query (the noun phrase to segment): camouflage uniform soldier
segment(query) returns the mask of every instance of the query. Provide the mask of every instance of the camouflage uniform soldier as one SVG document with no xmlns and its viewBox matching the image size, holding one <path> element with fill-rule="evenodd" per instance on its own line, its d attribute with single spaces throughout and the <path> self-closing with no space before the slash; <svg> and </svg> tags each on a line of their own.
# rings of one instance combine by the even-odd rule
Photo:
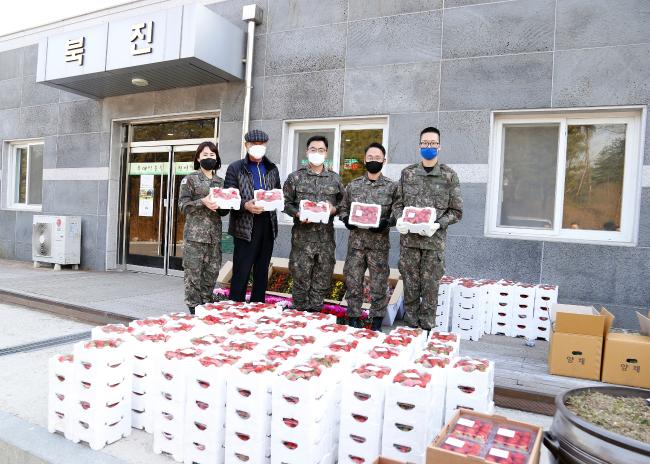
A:
<svg viewBox="0 0 650 464">
<path fill-rule="evenodd" d="M 423 130 L 420 137 L 420 153 L 423 159 L 421 163 L 413 164 L 403 170 L 398 185 L 398 199 L 394 208 L 394 216 L 397 220 L 397 229 L 401 232 L 399 269 L 404 282 L 405 321 L 408 325 L 429 330 L 435 326 L 439 281 L 444 273 L 444 255 L 447 226 L 461 220 L 463 205 L 458 176 L 451 168 L 438 162 L 437 156 L 440 144 L 440 132 L 435 128 L 430 127 Z M 436 230 L 433 236 L 424 236 L 407 232 L 401 217 L 405 206 L 424 207 L 435 207 L 437 215 Z"/>
<path fill-rule="evenodd" d="M 289 175 L 284 185 L 285 213 L 294 218 L 289 266 L 293 281 L 292 297 L 294 308 L 310 311 L 321 311 L 325 296 L 330 289 L 332 275 L 335 264 L 335 244 L 333 220 L 341 201 L 343 188 L 338 174 L 326 168 L 324 164 L 328 146 L 327 138 L 320 136 L 314 136 L 307 141 L 308 166 L 301 168 Z M 300 200 L 327 201 L 331 204 L 331 216 L 328 224 L 303 222 L 299 218 Z"/>
<path fill-rule="evenodd" d="M 221 264 L 221 243 L 222 225 L 221 216 L 228 214 L 228 210 L 219 210 L 210 195 L 210 188 L 223 186 L 224 180 L 216 175 L 215 171 L 220 168 L 220 160 L 217 147 L 212 142 L 202 142 L 197 149 L 194 164 L 196 171 L 188 175 L 180 182 L 179 209 L 185 216 L 183 258 L 185 293 L 185 303 L 193 315 L 196 306 L 212 301 L 212 294 Z"/>
<path fill-rule="evenodd" d="M 373 330 L 380 330 L 382 321 L 385 314 L 388 301 L 387 295 L 389 272 L 389 228 L 396 223 L 391 215 L 396 196 L 397 184 L 380 173 L 385 161 L 385 149 L 379 142 L 368 145 L 365 154 L 365 166 L 368 174 L 353 180 L 346 186 L 339 214 L 346 227 L 350 230 L 347 253 L 344 270 L 348 303 L 347 314 L 353 327 L 361 327 L 359 319 L 361 315 L 364 292 L 364 277 L 367 268 L 369 273 L 371 305 L 370 314 Z M 357 202 L 381 205 L 380 223 L 376 228 L 364 229 L 349 224 L 351 202 Z"/>
</svg>

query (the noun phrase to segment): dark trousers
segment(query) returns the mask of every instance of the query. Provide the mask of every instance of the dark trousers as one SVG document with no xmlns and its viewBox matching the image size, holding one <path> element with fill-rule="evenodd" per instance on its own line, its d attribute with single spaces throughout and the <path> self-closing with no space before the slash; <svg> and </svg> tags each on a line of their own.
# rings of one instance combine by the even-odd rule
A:
<svg viewBox="0 0 650 464">
<path fill-rule="evenodd" d="M 230 289 L 230 299 L 236 301 L 244 301 L 249 277 L 252 268 L 253 272 L 253 282 L 250 302 L 264 302 L 268 279 L 268 271 L 273 250 L 274 240 L 270 214 L 265 212 L 254 217 L 251 241 L 234 238 L 233 267 Z"/>
</svg>

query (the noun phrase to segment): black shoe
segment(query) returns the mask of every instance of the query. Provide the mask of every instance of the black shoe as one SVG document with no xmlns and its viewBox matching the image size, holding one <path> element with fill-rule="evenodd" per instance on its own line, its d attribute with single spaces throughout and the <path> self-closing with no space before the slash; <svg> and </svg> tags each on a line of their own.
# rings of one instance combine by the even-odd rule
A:
<svg viewBox="0 0 650 464">
<path fill-rule="evenodd" d="M 191 315 L 195 315 L 195 308 L 190 306 L 188 306 L 188 309 Z"/>
<path fill-rule="evenodd" d="M 372 320 L 371 326 L 371 330 L 376 331 L 381 331 L 382 324 L 383 320 L 383 317 L 373 317 Z"/>
<path fill-rule="evenodd" d="M 361 325 L 360 321 L 358 317 L 349 317 L 348 320 L 348 326 L 352 327 L 353 328 L 359 328 Z"/>
</svg>

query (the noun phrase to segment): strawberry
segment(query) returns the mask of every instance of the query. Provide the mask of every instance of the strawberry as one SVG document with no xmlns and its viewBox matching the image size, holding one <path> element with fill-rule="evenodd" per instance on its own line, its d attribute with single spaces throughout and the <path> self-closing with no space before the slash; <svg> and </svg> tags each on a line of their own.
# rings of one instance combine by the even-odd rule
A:
<svg viewBox="0 0 650 464">
<path fill-rule="evenodd" d="M 283 340 L 287 345 L 292 346 L 304 346 L 308 344 L 313 344 L 317 341 L 314 336 L 310 336 L 297 334 L 295 335 L 291 335 Z"/>
<path fill-rule="evenodd" d="M 240 367 L 240 371 L 245 374 L 249 374 L 253 373 L 260 374 L 266 372 L 274 372 L 280 366 L 280 362 L 270 362 L 264 359 L 245 363 Z"/>
<path fill-rule="evenodd" d="M 489 369 L 490 361 L 485 359 L 473 359 L 468 357 L 464 357 L 457 360 L 453 367 L 455 369 L 459 368 L 466 372 L 472 372 L 476 371 L 481 372 L 485 372 Z"/>
<path fill-rule="evenodd" d="M 414 363 L 421 364 L 427 368 L 434 368 L 438 367 L 440 368 L 444 368 L 449 365 L 450 359 L 446 357 L 442 356 L 437 356 L 431 353 L 423 353 Z"/>
<path fill-rule="evenodd" d="M 494 443 L 504 447 L 521 451 L 528 451 L 531 444 L 535 437 L 534 433 L 530 431 L 520 430 L 514 430 L 504 427 L 500 427 L 497 431 L 494 437 Z"/>
<path fill-rule="evenodd" d="M 413 338 L 403 335 L 388 335 L 384 341 L 385 344 L 393 346 L 400 346 L 404 347 L 409 345 Z"/>
<path fill-rule="evenodd" d="M 393 379 L 393 383 L 398 383 L 405 386 L 410 387 L 418 387 L 425 388 L 431 380 L 431 374 L 424 372 L 420 372 L 415 369 L 401 370 Z"/>
<path fill-rule="evenodd" d="M 362 378 L 366 379 L 374 377 L 380 379 L 389 374 L 390 374 L 391 370 L 390 368 L 383 366 L 378 366 L 370 363 L 366 363 L 353 370 L 353 374 L 354 373 L 358 375 Z"/>
<path fill-rule="evenodd" d="M 422 208 L 412 207 L 406 207 L 403 212 L 402 217 L 403 222 L 414 224 L 425 224 L 430 222 L 434 213 L 434 209 L 429 207 Z"/>
<path fill-rule="evenodd" d="M 493 426 L 491 422 L 481 419 L 462 416 L 464 417 L 459 418 L 450 433 L 455 436 L 469 439 L 486 443 L 490 436 Z"/>
<path fill-rule="evenodd" d="M 419 328 L 399 327 L 398 327 L 391 332 L 395 334 L 404 335 L 410 337 L 415 338 L 422 335 L 423 331 L 423 330 Z"/>
<path fill-rule="evenodd" d="M 164 343 L 168 342 L 171 337 L 171 336 L 163 334 L 138 334 L 136 337 L 137 340 L 141 342 L 147 341 L 154 342 L 159 342 Z"/>
</svg>

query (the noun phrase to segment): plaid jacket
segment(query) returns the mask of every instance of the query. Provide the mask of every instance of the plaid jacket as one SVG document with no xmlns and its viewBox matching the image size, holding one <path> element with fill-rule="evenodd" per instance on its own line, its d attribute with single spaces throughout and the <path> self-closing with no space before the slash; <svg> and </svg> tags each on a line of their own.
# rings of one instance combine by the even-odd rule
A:
<svg viewBox="0 0 650 464">
<path fill-rule="evenodd" d="M 229 164 L 225 177 L 224 188 L 239 188 L 242 201 L 240 210 L 232 210 L 229 221 L 228 233 L 234 237 L 251 242 L 253 223 L 253 215 L 244 209 L 244 204 L 254 198 L 254 190 L 252 176 L 251 172 L 247 169 L 247 158 Z M 279 172 L 278 167 L 264 156 L 263 161 L 266 168 L 266 173 L 263 177 L 263 184 L 268 190 L 281 188 Z M 270 214 L 271 218 L 274 240 L 277 236 L 278 230 L 277 212 L 273 211 L 265 214 Z"/>
</svg>

